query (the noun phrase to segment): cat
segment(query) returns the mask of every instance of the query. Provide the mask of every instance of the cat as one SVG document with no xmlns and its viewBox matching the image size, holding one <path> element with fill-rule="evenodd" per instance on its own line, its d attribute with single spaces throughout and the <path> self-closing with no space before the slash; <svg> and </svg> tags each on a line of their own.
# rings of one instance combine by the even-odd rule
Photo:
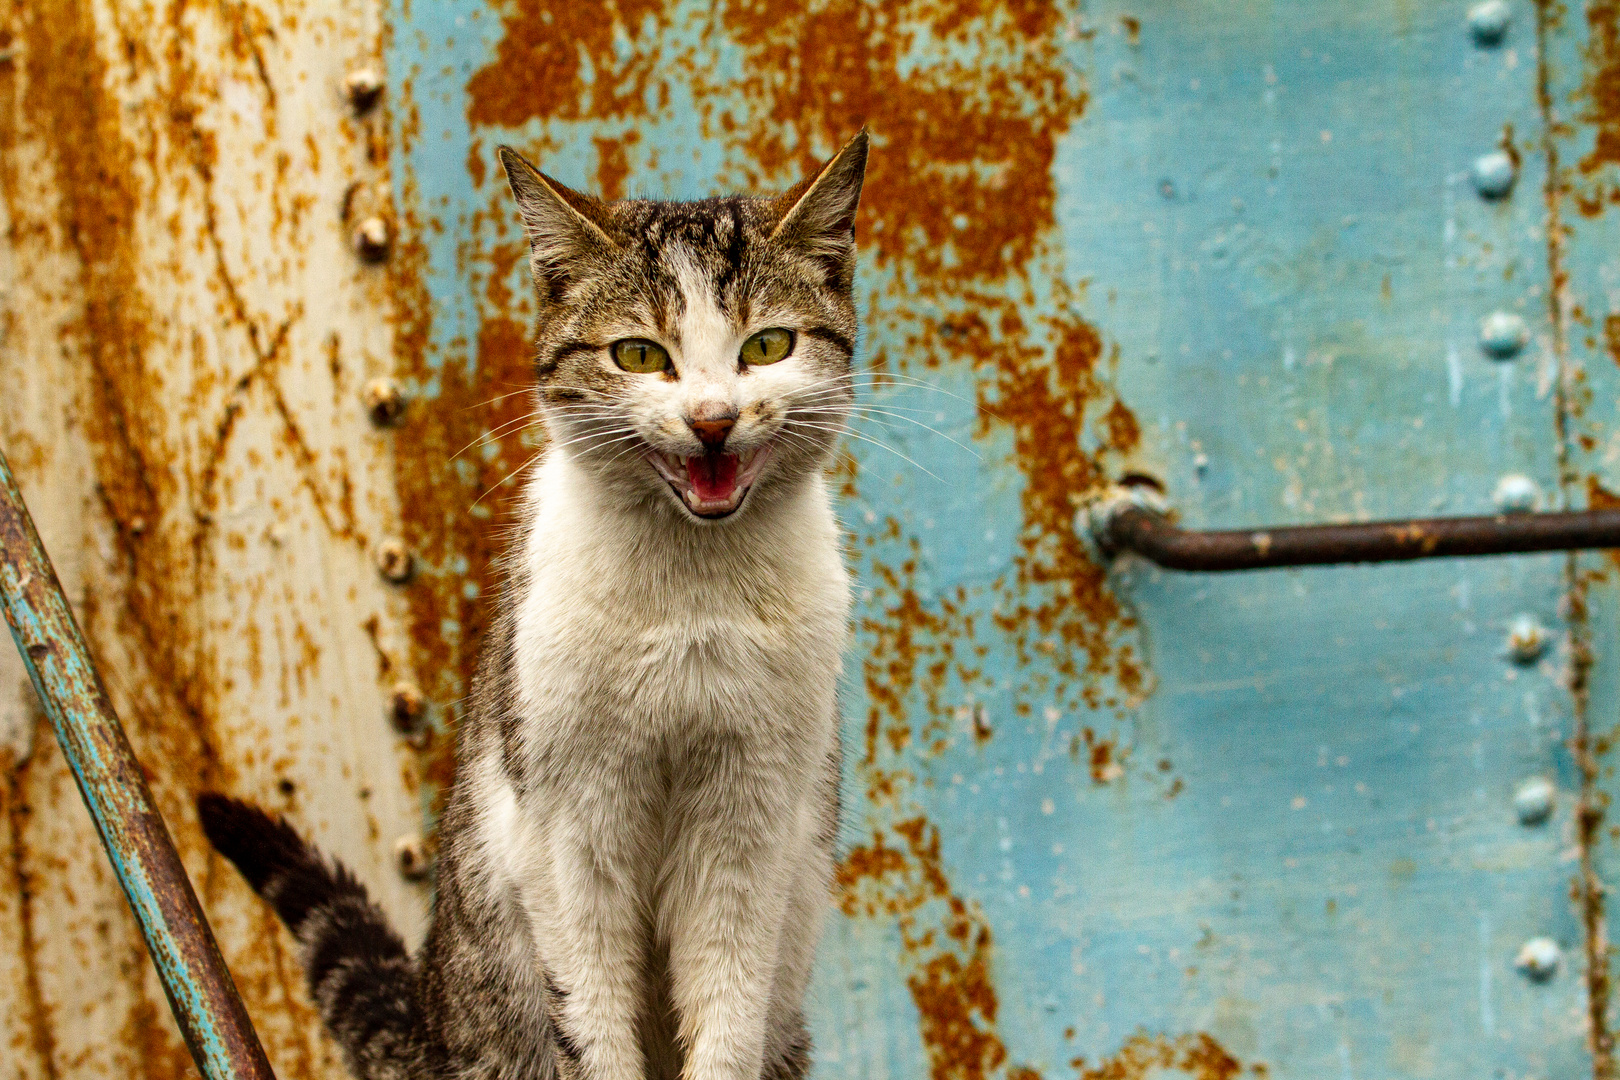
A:
<svg viewBox="0 0 1620 1080">
<path fill-rule="evenodd" d="M 825 473 L 853 407 L 855 221 L 869 148 L 864 129 L 821 169 L 782 196 L 605 202 L 557 184 L 507 146 L 499 151 L 528 239 L 539 313 L 535 333 L 536 408 L 550 441 L 524 482 L 522 517 L 458 739 L 456 776 L 439 829 L 435 900 L 425 945 L 414 959 L 357 880 L 264 811 L 218 793 L 197 801 L 205 834 L 278 913 L 298 941 L 312 995 L 354 1074 L 364 1080 L 453 1077 L 474 1080 L 796 1080 L 808 1071 L 809 1041 L 801 1006 L 831 888 L 841 763 L 838 691 L 850 593 Z"/>
</svg>

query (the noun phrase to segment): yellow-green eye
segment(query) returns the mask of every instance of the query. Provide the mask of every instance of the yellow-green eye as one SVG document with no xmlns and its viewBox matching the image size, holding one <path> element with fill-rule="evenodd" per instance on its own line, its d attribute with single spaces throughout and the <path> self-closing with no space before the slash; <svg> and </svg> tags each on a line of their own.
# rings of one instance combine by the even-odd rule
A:
<svg viewBox="0 0 1620 1080">
<path fill-rule="evenodd" d="M 610 351 L 617 365 L 623 370 L 633 373 L 655 373 L 667 370 L 670 363 L 669 355 L 663 347 L 648 339 L 623 339 L 612 344 Z"/>
<path fill-rule="evenodd" d="M 756 366 L 771 364 L 779 361 L 791 354 L 794 344 L 794 336 L 791 330 L 780 328 L 772 328 L 761 331 L 750 338 L 743 344 L 741 351 L 741 359 L 745 365 Z"/>
</svg>

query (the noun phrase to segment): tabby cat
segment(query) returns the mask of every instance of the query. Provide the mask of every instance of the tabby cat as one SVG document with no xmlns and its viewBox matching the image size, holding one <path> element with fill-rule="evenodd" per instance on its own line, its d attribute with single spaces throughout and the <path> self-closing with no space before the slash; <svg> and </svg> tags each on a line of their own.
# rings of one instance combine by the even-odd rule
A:
<svg viewBox="0 0 1620 1080">
<path fill-rule="evenodd" d="M 824 472 L 852 408 L 854 220 L 864 176 L 868 141 L 863 131 L 818 172 L 782 196 L 604 202 L 550 180 L 508 147 L 499 151 L 527 233 L 538 304 L 535 407 L 550 441 L 525 479 L 522 519 L 458 740 L 456 778 L 440 828 L 435 901 L 426 943 L 414 959 L 355 878 L 264 812 L 219 794 L 198 799 L 205 832 L 296 935 L 314 999 L 357 1077 L 531 1080 L 790 1080 L 806 1073 L 809 1047 L 801 1006 L 829 893 L 840 774 L 838 687 L 849 590 Z"/>
</svg>

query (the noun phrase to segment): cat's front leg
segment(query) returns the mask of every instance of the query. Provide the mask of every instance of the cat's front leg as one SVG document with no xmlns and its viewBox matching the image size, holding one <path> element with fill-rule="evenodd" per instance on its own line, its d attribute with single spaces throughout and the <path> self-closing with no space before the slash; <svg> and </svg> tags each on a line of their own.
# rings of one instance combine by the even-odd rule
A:
<svg viewBox="0 0 1620 1080">
<path fill-rule="evenodd" d="M 560 803 L 551 813 L 543 862 L 546 869 L 528 899 L 530 918 L 547 985 L 547 1008 L 560 1076 L 566 1080 L 644 1080 L 644 1058 L 636 1030 L 645 982 L 643 957 L 647 928 L 641 896 L 645 887 L 647 855 L 637 846 L 623 841 L 635 831 L 626 827 L 627 807 L 604 812 L 601 791 L 593 798 Z"/>
<path fill-rule="evenodd" d="M 672 822 L 675 832 L 659 906 L 660 934 L 668 942 L 671 997 L 677 1013 L 679 1037 L 686 1053 L 682 1080 L 758 1080 L 761 1070 L 782 926 L 790 894 L 798 822 L 808 786 L 787 762 L 738 742 L 722 745 L 678 789 Z"/>
</svg>

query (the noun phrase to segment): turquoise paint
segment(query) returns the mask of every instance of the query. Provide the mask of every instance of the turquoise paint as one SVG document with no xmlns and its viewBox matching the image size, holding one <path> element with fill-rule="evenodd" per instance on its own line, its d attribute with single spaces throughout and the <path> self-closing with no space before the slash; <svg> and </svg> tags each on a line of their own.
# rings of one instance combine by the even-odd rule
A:
<svg viewBox="0 0 1620 1080">
<path fill-rule="evenodd" d="M 1573 713 L 1559 648 L 1531 667 L 1507 658 L 1507 627 L 1523 612 L 1564 633 L 1565 559 L 1555 556 L 1198 578 L 1122 563 L 1110 580 L 1138 624 L 1113 636 L 1145 656 L 1152 690 L 1137 706 L 1086 708 L 1040 655 L 1028 661 L 990 619 L 1016 551 L 1025 478 L 1004 424 L 981 435 L 971 402 L 985 370 L 906 368 L 947 393 L 880 387 L 867 400 L 902 407 L 979 456 L 908 424 L 859 428 L 942 478 L 864 441 L 851 443 L 861 476 L 841 515 L 854 534 L 860 619 L 892 624 L 881 568 L 917 560 L 909 586 L 930 613 L 963 587 L 986 678 L 940 685 L 946 746 L 927 751 L 920 738 L 880 763 L 911 775 L 897 807 L 872 805 L 860 762 L 868 703 L 851 682 L 847 842 L 854 846 L 918 812 L 938 826 L 945 874 L 993 934 L 994 1032 L 1015 1065 L 1060 1078 L 1116 1053 L 1134 1036 L 1208 1034 L 1236 1058 L 1281 1078 L 1549 1076 L 1591 1071 L 1583 1037 L 1582 926 L 1570 900 Z M 1058 146 L 1056 226 L 1032 271 L 1030 315 L 1055 314 L 1055 290 L 1066 286 L 1118 356 L 1117 389 L 1145 432 L 1128 465 L 1160 477 L 1186 524 L 1213 527 L 1487 512 L 1502 474 L 1532 476 L 1549 506 L 1561 499 L 1553 372 L 1535 24 L 1523 3 L 1496 45 L 1476 41 L 1463 3 L 1286 4 L 1208 0 L 1137 8 L 1107 2 L 1072 11 L 1065 58 L 1091 100 Z M 647 120 L 540 124 L 503 132 L 469 127 L 464 84 L 495 55 L 499 12 L 464 0 L 395 10 L 389 67 L 421 121 L 413 142 L 394 141 L 401 197 L 445 231 L 427 236 L 435 363 L 458 363 L 479 322 L 466 243 L 516 235 L 515 225 L 474 221 L 500 198 L 496 171 L 476 190 L 465 168 L 469 147 L 550 142 L 542 167 L 587 190 L 595 180 L 594 135 L 637 130 L 631 188 L 653 195 L 702 195 L 740 183 L 740 165 L 705 135 L 682 87 Z M 811 1004 L 821 1076 L 924 1077 L 932 1064 L 909 979 L 919 973 L 893 917 L 831 917 Z M 861 281 L 875 296 L 865 354 L 900 348 L 913 315 L 889 293 L 897 272 L 867 257 Z M 738 75 L 736 49 L 702 34 L 706 5 L 681 5 L 655 43 L 707 56 L 716 83 Z M 1577 223 L 1571 258 L 1601 308 L 1616 279 L 1601 226 Z M 1521 159 L 1512 193 L 1487 201 L 1474 189 L 1474 161 L 1497 148 L 1508 124 Z M 1480 320 L 1497 309 L 1522 315 L 1532 339 L 1516 360 L 1494 361 L 1479 348 Z M 1515 786 L 1528 775 L 1552 776 L 1560 792 L 1551 821 L 1526 828 L 1512 810 Z M 1543 934 L 1566 950 L 1558 974 L 1536 985 L 1512 966 L 1521 943 Z M 1596 713 L 1614 706 L 1615 619 L 1598 613 Z M 1085 755 L 1069 751 L 1088 728 L 1124 751 L 1123 773 L 1099 784 Z M 1574 16 L 1555 42 L 1566 98 L 1579 82 L 1582 25 Z M 973 51 L 919 34 L 902 61 L 917 66 Z M 863 629 L 851 647 L 853 672 L 884 636 Z M 1588 367 L 1613 402 L 1613 368 L 1594 355 Z M 930 716 L 923 693 L 905 701 L 919 732 Z M 971 735 L 975 713 L 994 733 L 982 744 Z M 936 900 L 918 913 L 921 927 L 938 924 Z"/>
</svg>

